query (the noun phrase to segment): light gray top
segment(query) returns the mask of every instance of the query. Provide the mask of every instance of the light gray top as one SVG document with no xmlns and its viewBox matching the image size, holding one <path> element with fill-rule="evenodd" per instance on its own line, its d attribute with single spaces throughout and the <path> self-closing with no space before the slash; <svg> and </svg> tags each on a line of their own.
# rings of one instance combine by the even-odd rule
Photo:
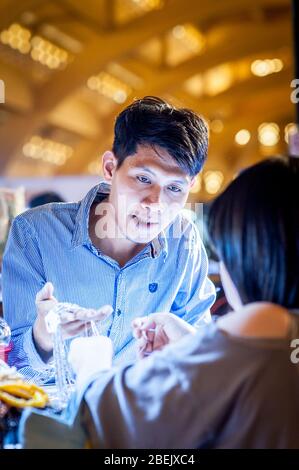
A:
<svg viewBox="0 0 299 470">
<path fill-rule="evenodd" d="M 231 336 L 218 329 L 217 324 L 210 324 L 205 330 L 184 338 L 179 343 L 170 346 L 133 365 L 102 373 L 92 382 L 85 394 L 85 405 L 82 409 L 82 424 L 91 438 L 92 446 L 101 448 L 299 448 L 299 366 L 290 360 L 294 350 L 291 346 L 292 339 L 299 338 L 299 315 L 292 312 L 292 327 L 287 339 L 248 339 Z"/>
</svg>

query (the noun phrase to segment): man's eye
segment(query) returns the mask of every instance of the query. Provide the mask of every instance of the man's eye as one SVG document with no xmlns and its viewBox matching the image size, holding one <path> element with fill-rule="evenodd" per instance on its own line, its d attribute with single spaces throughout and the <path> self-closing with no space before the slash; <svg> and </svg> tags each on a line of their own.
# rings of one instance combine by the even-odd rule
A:
<svg viewBox="0 0 299 470">
<path fill-rule="evenodd" d="M 150 179 L 144 176 L 139 176 L 135 177 L 138 178 L 136 179 L 142 183 L 149 184 L 151 182 Z"/>
<path fill-rule="evenodd" d="M 177 193 L 181 192 L 181 189 L 179 187 L 171 185 L 171 186 L 168 187 L 169 190 L 173 192 Z"/>
</svg>

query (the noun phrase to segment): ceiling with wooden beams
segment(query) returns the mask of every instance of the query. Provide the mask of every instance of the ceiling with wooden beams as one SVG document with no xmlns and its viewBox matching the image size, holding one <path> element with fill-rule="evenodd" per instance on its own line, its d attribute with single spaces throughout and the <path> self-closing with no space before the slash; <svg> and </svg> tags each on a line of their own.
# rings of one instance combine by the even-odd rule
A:
<svg viewBox="0 0 299 470">
<path fill-rule="evenodd" d="M 204 186 L 198 181 L 197 196 L 203 198 L 215 193 L 243 167 L 270 154 L 287 151 L 286 130 L 291 130 L 294 119 L 294 106 L 290 100 L 293 66 L 291 6 L 288 0 L 146 0 L 0 0 L 0 77 L 4 94 L 0 108 L 0 163 L 2 175 L 14 177 L 99 173 L 101 153 L 111 148 L 115 116 L 132 100 L 147 95 L 161 96 L 177 106 L 189 107 L 202 114 L 210 123 L 210 149 L 205 171 L 211 179 L 211 191 L 203 194 Z"/>
</svg>

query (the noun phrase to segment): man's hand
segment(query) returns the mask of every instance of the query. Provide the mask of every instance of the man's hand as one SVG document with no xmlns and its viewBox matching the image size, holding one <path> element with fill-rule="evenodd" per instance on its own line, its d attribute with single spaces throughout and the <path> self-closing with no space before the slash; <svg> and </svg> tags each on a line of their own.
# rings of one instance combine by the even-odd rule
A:
<svg viewBox="0 0 299 470">
<path fill-rule="evenodd" d="M 45 322 L 45 317 L 50 310 L 58 303 L 57 299 L 53 296 L 54 288 L 52 283 L 47 282 L 39 292 L 37 293 L 35 302 L 36 306 L 37 313 L 37 317 L 33 326 L 33 334 L 36 346 L 43 360 L 48 359 L 51 354 L 53 347 L 52 336 L 47 330 Z"/>
<path fill-rule="evenodd" d="M 171 313 L 153 313 L 148 316 L 136 318 L 132 323 L 133 335 L 138 341 L 138 356 L 141 358 L 150 354 L 151 352 L 163 349 L 166 345 L 177 341 L 187 334 L 195 334 L 196 329 L 180 318 Z"/>
<path fill-rule="evenodd" d="M 77 376 L 76 379 L 78 387 L 91 375 L 97 372 L 103 371 L 111 368 L 112 364 L 113 348 L 111 339 L 103 336 L 95 336 L 91 337 L 74 338 L 70 345 L 70 351 L 68 356 L 68 360 Z"/>
<path fill-rule="evenodd" d="M 39 353 L 44 361 L 49 360 L 52 354 L 53 346 L 52 335 L 48 332 L 45 321 L 46 314 L 58 304 L 57 299 L 53 296 L 54 288 L 52 282 L 47 282 L 43 288 L 36 294 L 36 300 L 37 318 L 33 326 L 33 336 Z M 69 317 L 68 314 L 62 315 L 61 320 L 62 335 L 64 339 L 73 337 L 85 332 L 86 322 L 103 320 L 111 314 L 113 310 L 111 306 L 106 305 L 97 310 L 91 309 L 81 309 L 77 311 Z"/>
</svg>

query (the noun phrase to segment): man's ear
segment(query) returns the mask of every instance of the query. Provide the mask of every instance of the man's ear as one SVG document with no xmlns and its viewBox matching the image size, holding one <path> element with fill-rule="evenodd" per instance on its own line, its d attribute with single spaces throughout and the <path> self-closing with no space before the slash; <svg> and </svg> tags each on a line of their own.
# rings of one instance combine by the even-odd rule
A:
<svg viewBox="0 0 299 470">
<path fill-rule="evenodd" d="M 117 167 L 117 160 L 113 152 L 111 151 L 107 151 L 103 154 L 102 159 L 102 170 L 106 181 L 111 181 L 113 177 L 115 171 Z"/>
</svg>

